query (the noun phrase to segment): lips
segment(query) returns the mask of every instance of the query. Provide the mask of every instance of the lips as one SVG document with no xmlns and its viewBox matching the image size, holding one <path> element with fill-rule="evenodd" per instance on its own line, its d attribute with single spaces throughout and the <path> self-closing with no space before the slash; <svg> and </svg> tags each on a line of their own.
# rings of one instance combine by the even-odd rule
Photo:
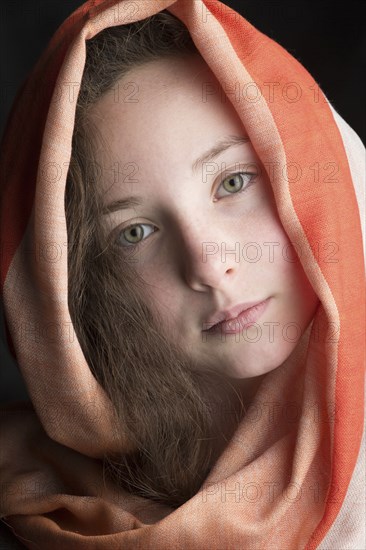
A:
<svg viewBox="0 0 366 550">
<path fill-rule="evenodd" d="M 205 325 L 207 327 L 204 332 L 209 331 L 213 332 L 217 329 L 220 329 L 228 333 L 235 332 L 253 322 L 260 316 L 266 307 L 269 299 L 243 303 L 237 305 L 232 308 L 217 313 L 210 317 Z"/>
</svg>

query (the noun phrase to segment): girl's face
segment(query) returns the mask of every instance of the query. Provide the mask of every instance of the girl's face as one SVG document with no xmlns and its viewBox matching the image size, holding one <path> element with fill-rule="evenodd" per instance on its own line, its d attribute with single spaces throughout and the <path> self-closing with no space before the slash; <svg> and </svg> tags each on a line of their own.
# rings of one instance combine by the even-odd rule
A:
<svg viewBox="0 0 366 550">
<path fill-rule="evenodd" d="M 230 101 L 221 90 L 219 82 L 199 55 L 180 59 L 157 60 L 134 69 L 125 76 L 92 107 L 91 118 L 97 126 L 106 146 L 106 150 L 98 150 L 96 161 L 102 169 L 105 213 L 102 220 L 110 238 L 117 241 L 122 251 L 146 283 L 146 299 L 151 308 L 160 314 L 163 332 L 188 352 L 193 361 L 213 366 L 234 378 L 250 378 L 265 374 L 283 363 L 291 353 L 316 312 L 318 299 L 280 222 L 269 178 L 246 134 L 243 125 Z M 268 299 L 267 307 L 253 325 L 237 333 L 207 332 L 209 318 L 214 314 L 246 302 L 259 302 Z M 239 137 L 229 147 L 220 149 L 218 145 L 234 136 Z M 209 151 L 210 155 L 202 164 L 197 160 Z M 131 204 L 121 202 L 132 196 Z"/>
</svg>

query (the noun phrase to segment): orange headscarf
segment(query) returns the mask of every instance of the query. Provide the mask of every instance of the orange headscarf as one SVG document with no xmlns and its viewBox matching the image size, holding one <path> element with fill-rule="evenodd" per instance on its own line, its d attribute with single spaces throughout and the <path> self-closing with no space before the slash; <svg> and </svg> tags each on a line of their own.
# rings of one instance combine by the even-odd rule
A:
<svg viewBox="0 0 366 550">
<path fill-rule="evenodd" d="M 27 386 L 31 403 L 19 402 L 0 408 L 0 460 L 1 516 L 27 548 L 92 549 L 294 549 L 365 548 L 365 466 L 364 462 L 365 374 L 365 284 L 364 219 L 365 149 L 357 135 L 332 107 L 307 70 L 282 47 L 256 29 L 240 15 L 219 1 L 199 0 L 90 0 L 78 9 L 61 25 L 16 97 L 3 139 L 1 158 L 1 280 L 8 346 Z M 73 129 L 77 93 L 85 62 L 85 42 L 105 28 L 141 20 L 166 8 L 186 25 L 200 53 L 227 93 L 239 82 L 245 91 L 246 100 L 232 102 L 261 161 L 274 170 L 270 178 L 281 222 L 291 241 L 300 245 L 302 265 L 320 301 L 315 317 L 288 360 L 267 375 L 253 402 L 254 414 L 246 415 L 198 493 L 176 510 L 127 493 L 103 479 L 101 456 L 118 448 L 111 427 L 114 412 L 110 401 L 90 371 L 77 340 L 67 338 L 72 325 L 67 302 L 67 254 L 63 253 L 67 242 L 64 195 Z M 327 162 L 329 176 L 320 185 L 314 177 L 294 180 L 286 174 L 295 163 L 304 173 L 312 166 L 324 167 Z M 50 245 L 58 261 L 49 261 Z M 338 183 L 331 178 L 334 169 Z"/>
</svg>

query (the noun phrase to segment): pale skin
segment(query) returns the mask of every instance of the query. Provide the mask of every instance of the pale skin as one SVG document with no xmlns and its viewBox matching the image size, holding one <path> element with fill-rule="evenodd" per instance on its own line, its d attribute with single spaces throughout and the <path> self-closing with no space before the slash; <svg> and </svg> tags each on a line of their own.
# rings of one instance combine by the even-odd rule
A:
<svg viewBox="0 0 366 550">
<path fill-rule="evenodd" d="M 141 198 L 142 204 L 113 212 L 103 217 L 109 234 L 119 238 L 121 250 L 137 261 L 133 264 L 145 281 L 149 303 L 161 316 L 166 333 L 186 349 L 195 362 L 212 365 L 235 379 L 246 379 L 253 390 L 264 375 L 282 364 L 289 356 L 312 319 L 319 304 L 318 298 L 307 278 L 279 218 L 270 181 L 250 140 L 229 147 L 215 158 L 198 166 L 197 172 L 192 172 L 192 163 L 225 136 L 247 137 L 243 124 L 230 101 L 223 102 L 219 93 L 211 95 L 204 102 L 202 92 L 209 82 L 218 91 L 218 81 L 204 61 L 198 55 L 185 58 L 154 61 L 132 70 L 119 81 L 119 97 L 116 102 L 116 90 L 107 92 L 92 108 L 91 115 L 109 151 L 98 150 L 97 160 L 103 167 L 104 204 L 133 195 Z M 243 302 L 261 300 L 271 298 L 267 309 L 254 325 L 239 335 L 228 334 L 224 340 L 219 334 L 202 337 L 206 319 L 215 312 Z M 130 83 L 135 87 L 137 102 L 124 101 L 123 86 Z M 203 243 L 218 243 L 218 253 L 203 255 Z M 220 244 L 225 243 L 226 251 L 233 251 L 239 242 L 240 262 L 234 254 L 220 254 Z M 244 177 L 236 176 L 237 190 L 230 192 L 229 177 L 239 173 Z M 115 181 L 110 166 L 117 162 L 122 176 Z M 268 246 L 263 243 L 277 243 L 271 259 Z M 132 168 L 128 163 L 136 168 L 132 183 L 127 180 Z M 256 243 L 257 247 L 243 251 L 247 242 Z M 258 261 L 249 261 L 260 249 L 262 255 Z M 132 224 L 140 224 L 135 232 L 125 229 Z M 140 246 L 131 253 L 130 245 L 138 242 Z M 270 330 L 269 322 L 278 323 Z"/>
</svg>

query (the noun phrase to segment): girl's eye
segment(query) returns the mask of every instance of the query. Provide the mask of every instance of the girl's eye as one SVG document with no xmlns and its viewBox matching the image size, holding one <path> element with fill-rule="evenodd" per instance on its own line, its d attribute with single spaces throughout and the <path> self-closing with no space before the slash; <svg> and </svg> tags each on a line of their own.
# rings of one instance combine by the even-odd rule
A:
<svg viewBox="0 0 366 550">
<path fill-rule="evenodd" d="M 152 234 L 157 228 L 150 224 L 137 223 L 128 226 L 117 233 L 117 244 L 121 246 L 136 249 L 140 246 L 147 236 L 144 227 L 150 228 Z M 255 178 L 256 173 L 242 172 L 237 172 L 230 175 L 223 179 L 220 185 L 224 187 L 229 194 L 238 194 L 246 191 L 249 186 Z M 247 182 L 247 185 L 243 185 Z"/>
<path fill-rule="evenodd" d="M 118 244 L 122 246 L 129 247 L 137 248 L 142 241 L 142 237 L 146 237 L 146 233 L 143 227 L 146 227 L 154 229 L 150 232 L 154 232 L 156 228 L 150 224 L 137 223 L 129 226 L 119 231 L 117 235 L 117 240 Z"/>
<path fill-rule="evenodd" d="M 230 175 L 223 179 L 220 185 L 222 185 L 227 192 L 231 194 L 235 194 L 246 191 L 251 181 L 255 178 L 256 174 L 247 172 L 237 172 Z M 247 185 L 243 188 L 246 181 Z"/>
</svg>

